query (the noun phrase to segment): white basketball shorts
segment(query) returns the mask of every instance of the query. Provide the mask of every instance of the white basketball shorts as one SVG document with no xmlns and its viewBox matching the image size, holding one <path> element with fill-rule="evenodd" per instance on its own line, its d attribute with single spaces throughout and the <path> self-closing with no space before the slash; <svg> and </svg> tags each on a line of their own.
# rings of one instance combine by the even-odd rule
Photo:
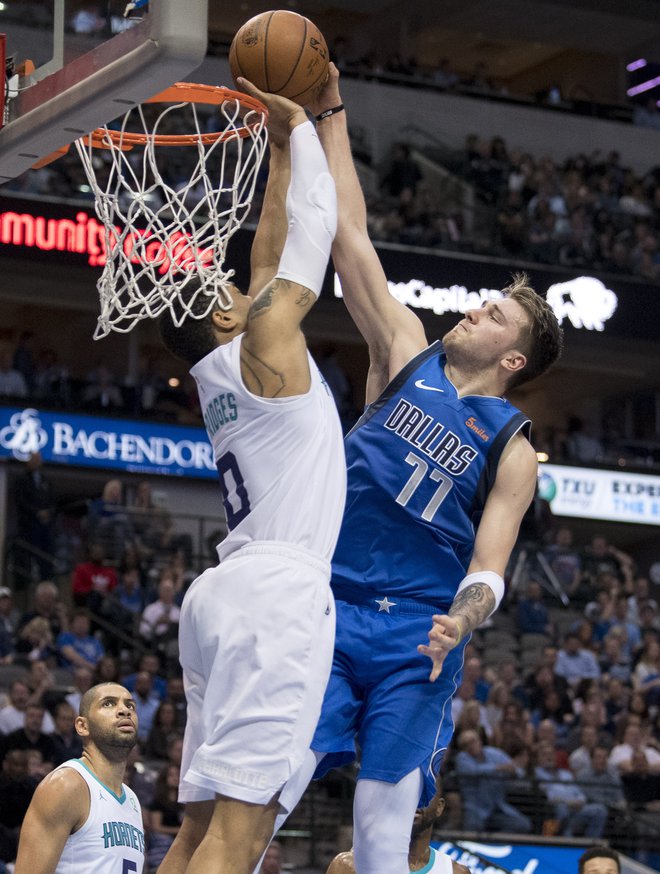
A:
<svg viewBox="0 0 660 874">
<path fill-rule="evenodd" d="M 300 766 L 312 740 L 332 662 L 335 624 L 334 602 L 329 584 L 330 564 L 305 550 L 278 543 L 262 542 L 243 547 L 196 579 L 184 598 L 179 625 L 179 644 L 188 711 L 183 750 L 179 802 L 211 800 L 216 793 L 252 803 L 266 804 Z"/>
</svg>

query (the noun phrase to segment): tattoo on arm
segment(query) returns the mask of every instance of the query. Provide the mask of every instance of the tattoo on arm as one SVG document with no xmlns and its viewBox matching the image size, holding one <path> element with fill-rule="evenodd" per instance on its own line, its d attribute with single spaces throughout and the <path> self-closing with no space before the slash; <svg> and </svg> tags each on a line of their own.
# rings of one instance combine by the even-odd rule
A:
<svg viewBox="0 0 660 874">
<path fill-rule="evenodd" d="M 261 315 L 271 307 L 273 296 L 275 289 L 273 285 L 271 285 L 262 290 L 262 292 L 256 297 L 249 310 L 248 317 L 249 321 Z"/>
<path fill-rule="evenodd" d="M 273 303 L 273 298 L 276 293 L 289 290 L 290 283 L 286 280 L 275 278 L 269 285 L 265 287 L 255 299 L 250 308 L 248 318 L 250 320 L 259 316 L 265 311 L 271 307 Z"/>
<path fill-rule="evenodd" d="M 314 301 L 314 296 L 311 291 L 305 288 L 302 288 L 300 293 L 295 302 L 296 306 L 304 307 L 308 306 Z"/>
<path fill-rule="evenodd" d="M 255 299 L 250 308 L 248 316 L 249 321 L 259 317 L 272 307 L 275 295 L 285 295 L 292 291 L 292 283 L 287 280 L 279 278 L 274 278 L 269 285 L 265 287 Z M 303 288 L 299 288 L 299 292 L 294 301 L 295 305 L 302 308 L 310 307 L 314 303 L 315 297 L 310 290 Z"/>
<path fill-rule="evenodd" d="M 495 596 L 491 588 L 484 583 L 475 583 L 468 586 L 456 596 L 448 612 L 449 616 L 464 618 L 467 626 L 464 630 L 464 634 L 473 630 L 483 623 L 495 608 Z"/>
</svg>

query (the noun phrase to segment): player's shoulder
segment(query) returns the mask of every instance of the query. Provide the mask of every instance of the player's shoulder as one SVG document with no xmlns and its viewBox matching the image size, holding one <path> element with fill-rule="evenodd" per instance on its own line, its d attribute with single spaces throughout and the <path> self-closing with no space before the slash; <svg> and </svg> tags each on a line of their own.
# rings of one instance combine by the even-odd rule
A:
<svg viewBox="0 0 660 874">
<path fill-rule="evenodd" d="M 88 801 L 88 796 L 84 791 L 85 780 L 81 773 L 74 767 L 64 765 L 57 768 L 45 776 L 34 792 L 33 803 L 46 807 L 51 815 L 64 816 L 73 820 L 78 818 L 82 809 Z"/>
<path fill-rule="evenodd" d="M 465 866 L 461 864 L 456 862 L 452 862 L 452 874 L 470 874 L 469 869 Z"/>
<path fill-rule="evenodd" d="M 519 431 L 508 441 L 500 459 L 499 468 L 506 466 L 520 466 L 520 470 L 521 474 L 533 472 L 535 476 L 538 465 L 538 461 L 535 449 L 524 434 Z"/>
</svg>

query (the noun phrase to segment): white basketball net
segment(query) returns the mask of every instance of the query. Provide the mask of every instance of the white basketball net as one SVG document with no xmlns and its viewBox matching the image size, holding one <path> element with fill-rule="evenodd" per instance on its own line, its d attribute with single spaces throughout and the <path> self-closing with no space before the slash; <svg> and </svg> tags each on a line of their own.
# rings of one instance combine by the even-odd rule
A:
<svg viewBox="0 0 660 874">
<path fill-rule="evenodd" d="M 137 106 L 128 111 L 118 124 L 101 128 L 105 148 L 93 148 L 90 135 L 75 142 L 94 196 L 96 212 L 105 229 L 105 263 L 98 287 L 101 309 L 94 336 L 97 340 L 113 331 L 126 333 L 144 318 L 155 318 L 169 307 L 176 325 L 191 316 L 202 319 L 213 307 L 230 308 L 231 300 L 227 288 L 234 271 L 224 268 L 227 243 L 249 212 L 266 143 L 265 114 L 242 106 L 237 99 L 228 99 L 215 109 L 216 131 L 219 123 L 224 132 L 214 139 L 204 129 L 209 117 L 195 103 L 183 102 L 165 106 L 155 103 Z M 178 134 L 187 133 L 187 145 L 155 145 L 154 136 Z M 146 134 L 146 144 L 126 149 L 131 133 Z M 208 307 L 192 310 L 193 303 L 199 298 L 208 298 Z"/>
</svg>

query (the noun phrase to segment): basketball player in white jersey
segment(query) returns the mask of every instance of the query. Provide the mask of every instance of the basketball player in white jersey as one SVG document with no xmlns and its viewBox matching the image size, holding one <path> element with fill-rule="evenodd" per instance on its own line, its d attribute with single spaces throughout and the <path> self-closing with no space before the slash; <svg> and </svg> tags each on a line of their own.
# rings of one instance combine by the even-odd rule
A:
<svg viewBox="0 0 660 874">
<path fill-rule="evenodd" d="M 21 829 L 15 874 L 139 874 L 143 871 L 145 843 L 141 809 L 136 795 L 123 781 L 128 755 L 137 742 L 137 718 L 134 700 L 128 690 L 116 683 L 102 683 L 91 688 L 82 697 L 75 728 L 82 740 L 83 750 L 81 758 L 67 761 L 45 777 L 36 790 Z"/>
<path fill-rule="evenodd" d="M 443 814 L 445 807 L 445 800 L 442 794 L 441 778 L 437 776 L 436 781 L 436 792 L 427 807 L 418 809 L 415 814 L 409 846 L 408 861 L 411 874 L 469 874 L 468 868 L 430 846 L 434 826 Z M 355 864 L 352 850 L 338 854 L 331 862 L 325 874 L 355 874 Z"/>
<path fill-rule="evenodd" d="M 346 478 L 342 434 L 332 395 L 308 352 L 300 324 L 320 293 L 336 225 L 336 193 L 319 140 L 303 109 L 284 98 L 263 94 L 244 82 L 245 89 L 268 105 L 271 154 L 267 191 L 251 258 L 253 299 L 232 287 L 232 309 L 218 308 L 203 319 L 187 319 L 177 328 L 169 314 L 159 322 L 164 345 L 189 363 L 198 388 L 203 418 L 214 450 L 229 532 L 218 548 L 220 565 L 203 572 L 184 597 L 180 622 L 179 642 L 188 710 L 179 800 L 187 804 L 182 827 L 159 870 L 160 874 L 251 873 L 266 847 L 278 811 L 278 792 L 302 762 L 317 722 L 331 663 L 334 640 L 334 605 L 329 585 L 330 565 L 344 506 Z M 285 210 L 289 223 L 273 220 Z"/>
</svg>

